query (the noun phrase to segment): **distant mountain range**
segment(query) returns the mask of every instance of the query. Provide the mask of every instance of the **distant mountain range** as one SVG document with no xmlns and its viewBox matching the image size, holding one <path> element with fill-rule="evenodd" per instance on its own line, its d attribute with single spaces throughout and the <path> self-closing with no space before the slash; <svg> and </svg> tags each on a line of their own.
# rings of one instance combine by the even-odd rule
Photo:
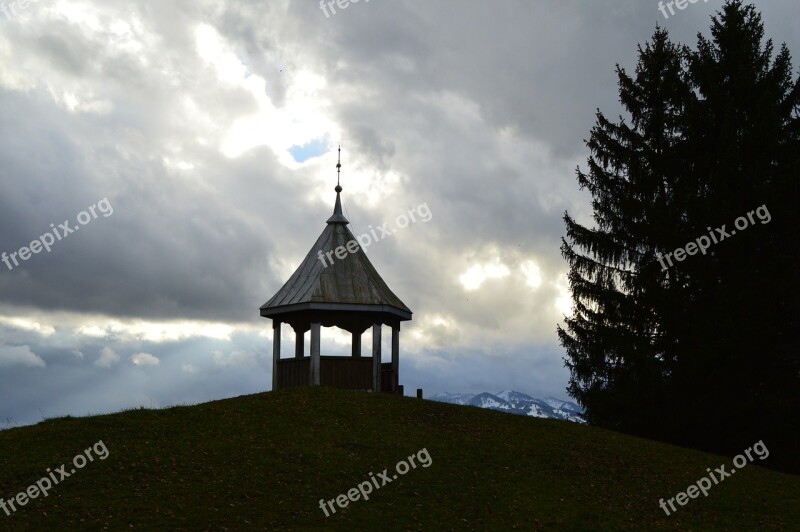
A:
<svg viewBox="0 0 800 532">
<path fill-rule="evenodd" d="M 431 396 L 430 400 L 447 403 L 472 406 L 516 414 L 542 418 L 558 419 L 580 423 L 587 423 L 583 417 L 584 409 L 575 403 L 550 397 L 543 399 L 538 399 L 522 393 L 513 391 L 505 391 L 495 394 L 486 392 L 478 394 L 460 394 L 442 393 Z"/>
</svg>

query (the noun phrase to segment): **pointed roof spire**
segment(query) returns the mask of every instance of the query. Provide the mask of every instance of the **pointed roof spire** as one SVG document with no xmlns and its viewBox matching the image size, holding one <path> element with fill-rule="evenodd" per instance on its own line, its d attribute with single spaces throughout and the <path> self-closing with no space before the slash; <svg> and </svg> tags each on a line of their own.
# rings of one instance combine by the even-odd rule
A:
<svg viewBox="0 0 800 532">
<path fill-rule="evenodd" d="M 340 182 L 340 175 L 341 165 L 341 147 L 339 144 L 338 151 L 338 158 L 336 167 L 337 169 L 337 185 L 336 189 L 337 193 L 341 191 Z"/>
<path fill-rule="evenodd" d="M 335 188 L 336 194 L 336 200 L 333 214 L 327 221 L 328 224 L 339 223 L 347 225 L 349 222 L 342 212 L 340 193 L 342 190 L 340 183 L 341 157 L 341 146 L 338 147 L 338 159 L 336 167 L 337 169 L 337 184 Z"/>
</svg>

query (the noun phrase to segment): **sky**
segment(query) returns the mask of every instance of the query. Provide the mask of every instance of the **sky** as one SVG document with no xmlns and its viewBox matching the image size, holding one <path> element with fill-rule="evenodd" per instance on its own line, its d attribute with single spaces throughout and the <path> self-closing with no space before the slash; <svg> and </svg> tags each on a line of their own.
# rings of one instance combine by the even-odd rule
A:
<svg viewBox="0 0 800 532">
<path fill-rule="evenodd" d="M 6 253 L 0 267 L 0 427 L 20 426 L 52 417 L 194 403 L 266 391 L 271 387 L 272 328 L 257 310 L 287 281 L 324 228 L 335 198 L 337 146 L 342 145 L 342 201 L 356 236 L 386 223 L 393 232 L 364 251 L 393 291 L 415 314 L 401 329 L 400 381 L 408 394 L 497 392 L 511 389 L 537 396 L 566 397 L 568 374 L 555 328 L 570 311 L 566 264 L 559 252 L 565 210 L 586 225 L 591 223 L 590 196 L 578 188 L 574 170 L 586 166 L 586 144 L 598 108 L 611 118 L 620 114 L 614 65 L 633 70 L 638 45 L 647 42 L 658 24 L 675 40 L 692 46 L 722 4 L 717 0 L 688 4 L 665 17 L 654 0 L 399 1 L 371 0 L 322 6 L 315 1 L 124 0 L 0 0 L 0 252 Z M 768 36 L 797 53 L 800 43 L 796 0 L 759 2 Z M 325 327 L 322 334 L 322 355 L 349 354 L 349 333 Z M 400 229 L 395 221 L 407 212 L 431 213 Z M 293 332 L 284 325 L 284 356 L 291 356 Z M 361 345 L 372 345 L 368 330 Z"/>
</svg>

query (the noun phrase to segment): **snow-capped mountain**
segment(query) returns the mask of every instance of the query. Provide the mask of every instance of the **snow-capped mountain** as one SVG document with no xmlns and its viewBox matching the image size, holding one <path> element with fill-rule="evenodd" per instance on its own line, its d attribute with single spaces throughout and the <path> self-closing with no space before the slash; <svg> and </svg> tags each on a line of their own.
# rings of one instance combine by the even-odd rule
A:
<svg viewBox="0 0 800 532">
<path fill-rule="evenodd" d="M 441 402 L 451 403 L 452 404 L 465 405 L 469 404 L 469 402 L 474 396 L 474 394 L 459 394 L 442 393 L 435 395 L 436 399 L 431 399 Z"/>
<path fill-rule="evenodd" d="M 430 400 L 454 404 L 472 406 L 534 417 L 558 419 L 582 423 L 586 423 L 583 417 L 584 409 L 575 403 L 550 397 L 543 399 L 538 399 L 522 393 L 513 391 L 503 391 L 496 394 L 486 393 L 474 394 L 460 394 L 442 393 L 431 396 Z"/>
</svg>

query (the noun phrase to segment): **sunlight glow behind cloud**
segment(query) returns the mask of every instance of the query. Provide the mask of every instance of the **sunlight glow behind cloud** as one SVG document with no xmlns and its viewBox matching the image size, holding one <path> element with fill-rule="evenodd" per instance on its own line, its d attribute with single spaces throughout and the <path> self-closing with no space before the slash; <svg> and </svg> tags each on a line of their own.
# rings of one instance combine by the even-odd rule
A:
<svg viewBox="0 0 800 532">
<path fill-rule="evenodd" d="M 237 56 L 235 51 L 213 27 L 203 24 L 195 30 L 196 47 L 199 55 L 205 62 L 214 68 L 218 79 L 233 89 L 238 89 L 249 94 L 256 103 L 258 111 L 252 114 L 236 117 L 222 140 L 221 150 L 227 157 L 236 158 L 252 148 L 264 145 L 268 146 L 276 153 L 283 164 L 291 168 L 297 168 L 303 161 L 297 162 L 287 150 L 295 146 L 304 146 L 320 138 L 339 138 L 339 129 L 328 116 L 329 99 L 326 93 L 327 83 L 323 77 L 306 69 L 282 72 L 288 87 L 285 105 L 277 108 L 268 95 L 270 83 L 274 81 L 251 73 L 243 62 Z"/>
<path fill-rule="evenodd" d="M 508 267 L 497 259 L 492 262 L 474 265 L 458 277 L 465 290 L 470 291 L 479 289 L 486 280 L 493 279 L 500 279 L 508 276 L 511 273 Z"/>
<path fill-rule="evenodd" d="M 223 340 L 229 340 L 234 327 L 225 324 L 190 321 L 163 322 L 137 321 L 124 322 L 116 319 L 104 319 L 97 323 L 81 326 L 75 331 L 75 335 L 97 338 L 112 338 L 127 341 L 146 341 L 156 343 L 176 341 L 192 338 L 209 338 Z"/>
</svg>

